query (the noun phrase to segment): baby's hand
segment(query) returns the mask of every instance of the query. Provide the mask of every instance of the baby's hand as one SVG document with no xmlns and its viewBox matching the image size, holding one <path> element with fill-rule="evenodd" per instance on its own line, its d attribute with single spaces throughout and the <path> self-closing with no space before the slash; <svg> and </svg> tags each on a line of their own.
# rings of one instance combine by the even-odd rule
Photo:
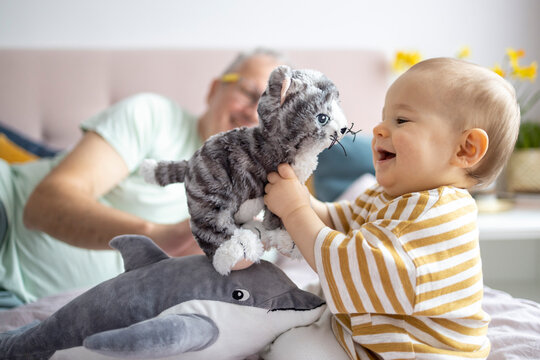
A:
<svg viewBox="0 0 540 360">
<path fill-rule="evenodd" d="M 289 164 L 280 164 L 278 167 L 278 172 L 269 173 L 267 178 L 269 182 L 265 188 L 264 202 L 271 212 L 283 219 L 287 218 L 291 214 L 296 210 L 305 206 L 310 207 L 310 194 L 306 187 L 300 183 L 293 170 Z"/>
<path fill-rule="evenodd" d="M 242 270 L 247 268 L 251 266 L 254 262 L 250 260 L 242 259 L 241 259 L 233 266 L 231 270 Z"/>
</svg>

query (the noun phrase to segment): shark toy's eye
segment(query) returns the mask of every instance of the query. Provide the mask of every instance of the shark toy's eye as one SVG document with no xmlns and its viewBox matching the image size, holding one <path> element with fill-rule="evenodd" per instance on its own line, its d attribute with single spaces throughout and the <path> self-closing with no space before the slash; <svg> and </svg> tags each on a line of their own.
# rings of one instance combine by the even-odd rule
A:
<svg viewBox="0 0 540 360">
<path fill-rule="evenodd" d="M 235 289 L 232 294 L 233 299 L 239 301 L 245 301 L 249 299 L 250 295 L 248 291 L 243 289 Z"/>
<path fill-rule="evenodd" d="M 330 121 L 330 117 L 328 115 L 324 114 L 318 114 L 317 116 L 317 120 L 319 123 L 319 124 L 324 126 L 325 125 Z"/>
</svg>

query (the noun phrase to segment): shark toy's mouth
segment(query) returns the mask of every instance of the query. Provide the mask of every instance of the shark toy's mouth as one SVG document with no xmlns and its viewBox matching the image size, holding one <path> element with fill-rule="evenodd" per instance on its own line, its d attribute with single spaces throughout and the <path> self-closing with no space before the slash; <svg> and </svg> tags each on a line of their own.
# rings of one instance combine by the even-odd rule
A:
<svg viewBox="0 0 540 360">
<path fill-rule="evenodd" d="M 324 302 L 322 302 L 317 306 L 309 308 L 296 308 L 290 307 L 292 308 L 275 308 L 268 310 L 268 312 L 287 311 L 310 311 L 318 308 L 325 305 L 326 303 Z"/>
<path fill-rule="evenodd" d="M 310 311 L 318 308 L 326 304 L 324 300 L 313 294 L 297 288 L 288 291 L 265 301 L 265 302 L 259 306 L 268 309 L 268 312 L 289 311 Z"/>
</svg>

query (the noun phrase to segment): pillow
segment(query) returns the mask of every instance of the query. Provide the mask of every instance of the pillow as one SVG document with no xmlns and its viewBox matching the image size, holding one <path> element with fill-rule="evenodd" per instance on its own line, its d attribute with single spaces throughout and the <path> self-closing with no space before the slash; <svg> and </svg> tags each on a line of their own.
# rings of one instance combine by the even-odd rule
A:
<svg viewBox="0 0 540 360">
<path fill-rule="evenodd" d="M 264 350 L 259 355 L 265 360 L 281 360 L 285 359 L 304 360 L 349 360 L 348 356 L 336 339 L 332 330 L 332 315 L 327 307 L 325 311 L 317 321 L 307 326 L 301 326 L 293 328 L 282 334 Z"/>
<path fill-rule="evenodd" d="M 6 138 L 10 140 L 10 142 L 30 153 L 36 155 L 36 158 L 41 157 L 51 157 L 56 155 L 60 151 L 56 149 L 53 149 L 43 144 L 30 139 L 26 136 L 8 126 L 4 125 L 0 123 L 0 133 L 4 134 Z"/>
<path fill-rule="evenodd" d="M 343 149 L 339 144 L 335 144 L 332 148 L 324 150 L 319 156 L 318 165 L 317 169 L 313 172 L 313 181 L 314 193 L 319 200 L 328 202 L 334 201 L 357 179 L 366 173 L 375 174 L 375 170 L 372 161 L 371 140 L 370 136 L 363 135 L 357 136 L 355 140 L 353 136 L 346 136 L 339 142 L 343 145 Z M 344 148 L 347 154 L 345 157 Z"/>
<path fill-rule="evenodd" d="M 9 163 L 25 162 L 37 159 L 39 157 L 27 151 L 25 149 L 20 147 L 8 139 L 7 135 L 0 133 L 0 158 L 3 159 Z"/>
</svg>

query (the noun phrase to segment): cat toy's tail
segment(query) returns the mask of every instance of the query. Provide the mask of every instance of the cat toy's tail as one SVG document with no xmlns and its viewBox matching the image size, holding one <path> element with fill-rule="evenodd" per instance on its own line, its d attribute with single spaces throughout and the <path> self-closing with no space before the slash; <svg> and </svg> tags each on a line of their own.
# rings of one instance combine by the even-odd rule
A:
<svg viewBox="0 0 540 360">
<path fill-rule="evenodd" d="M 145 159 L 141 165 L 139 172 L 142 175 L 146 182 L 156 184 L 163 186 L 173 183 L 182 183 L 184 180 L 187 168 L 188 162 L 184 160 L 182 161 L 158 161 L 150 159 Z"/>
</svg>

